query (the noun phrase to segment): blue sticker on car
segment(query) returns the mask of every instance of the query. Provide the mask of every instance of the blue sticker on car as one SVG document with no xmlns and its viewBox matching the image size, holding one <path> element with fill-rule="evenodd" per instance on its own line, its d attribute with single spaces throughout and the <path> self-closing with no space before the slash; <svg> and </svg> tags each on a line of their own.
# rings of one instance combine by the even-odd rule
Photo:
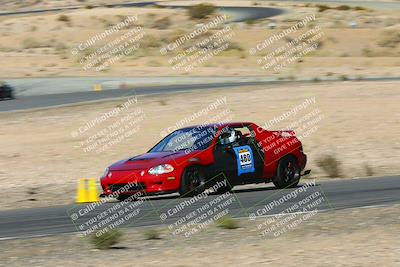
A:
<svg viewBox="0 0 400 267">
<path fill-rule="evenodd" d="M 244 173 L 255 172 L 254 161 L 252 149 L 247 145 L 246 146 L 242 146 L 233 148 L 235 152 L 237 158 L 237 162 L 238 176 L 239 176 Z"/>
</svg>

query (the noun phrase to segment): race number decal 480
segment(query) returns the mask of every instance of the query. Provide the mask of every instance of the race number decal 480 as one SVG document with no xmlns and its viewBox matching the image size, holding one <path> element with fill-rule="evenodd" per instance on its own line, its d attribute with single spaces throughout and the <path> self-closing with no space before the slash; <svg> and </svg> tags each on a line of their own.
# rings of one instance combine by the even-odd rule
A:
<svg viewBox="0 0 400 267">
<path fill-rule="evenodd" d="M 253 154 L 251 148 L 248 146 L 242 146 L 240 147 L 234 148 L 234 149 L 237 159 L 238 175 L 240 175 L 243 173 L 254 172 L 255 170 L 254 165 Z"/>
</svg>

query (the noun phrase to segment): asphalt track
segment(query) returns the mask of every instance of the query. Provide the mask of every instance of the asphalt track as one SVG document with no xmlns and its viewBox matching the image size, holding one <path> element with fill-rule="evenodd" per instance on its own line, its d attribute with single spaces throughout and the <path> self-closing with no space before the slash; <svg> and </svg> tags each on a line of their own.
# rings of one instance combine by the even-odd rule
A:
<svg viewBox="0 0 400 267">
<path fill-rule="evenodd" d="M 264 7 L 243 7 L 219 6 L 218 11 L 225 14 L 230 15 L 229 22 L 243 22 L 249 20 L 254 20 L 271 17 L 282 14 L 284 11 L 280 9 L 276 8 Z M 188 6 L 176 5 L 163 5 L 166 3 L 162 2 L 158 3 L 157 1 L 147 1 L 143 2 L 132 2 L 116 4 L 110 4 L 104 5 L 111 8 L 124 7 L 140 7 L 155 6 L 161 8 L 188 8 Z M 72 10 L 77 10 L 83 7 L 77 6 L 71 7 L 64 7 L 47 9 L 29 10 L 20 11 L 4 12 L 0 12 L 0 16 L 8 16 L 21 15 L 42 13 L 55 12 L 65 11 Z M 103 7 L 98 5 L 92 7 Z"/>
<path fill-rule="evenodd" d="M 296 198 L 287 199 L 284 203 L 269 210 L 264 209 L 267 204 L 280 200 L 296 190 L 298 193 L 300 188 L 277 190 L 270 184 L 251 189 L 234 190 L 231 196 L 235 200 L 227 207 L 230 215 L 234 217 L 247 217 L 251 214 L 257 214 L 262 216 L 276 214 L 294 205 L 307 196 L 318 193 L 324 199 L 315 209 L 323 211 L 400 203 L 400 176 L 379 177 L 362 179 L 339 180 L 325 181 L 308 188 L 305 192 L 298 194 Z M 107 211 L 110 218 L 110 210 L 117 207 L 118 202 L 107 202 L 97 206 L 91 211 L 84 214 L 89 206 L 85 204 L 14 210 L 0 212 L 0 240 L 66 233 L 77 232 L 79 227 L 87 222 L 92 218 L 98 217 L 103 212 Z M 155 197 L 139 202 L 128 202 L 128 205 L 138 205 L 134 208 L 141 210 L 119 226 L 125 227 L 136 227 L 156 225 L 170 225 L 208 203 L 213 203 L 225 195 L 211 194 L 172 214 L 177 205 L 191 198 L 183 198 L 173 195 Z M 160 220 L 161 214 L 168 214 L 172 216 L 167 215 L 166 220 Z M 73 221 L 74 214 L 78 214 L 78 219 Z M 307 180 L 303 180 L 303 186 Z M 348 222 L 351 223 L 351 217 Z"/>
<path fill-rule="evenodd" d="M 233 87 L 237 87 L 249 85 L 259 85 L 266 84 L 266 82 L 223 82 L 221 83 L 187 84 L 175 85 L 166 85 L 146 86 L 138 87 L 134 89 L 115 89 L 99 91 L 91 91 L 68 93 L 24 96 L 17 96 L 17 98 L 13 100 L 0 101 L 0 112 L 7 111 L 13 111 L 29 109 L 50 107 L 91 101 L 95 101 L 139 95 L 161 94 L 179 92 L 211 89 Z"/>
<path fill-rule="evenodd" d="M 196 91 L 197 90 L 219 89 L 261 85 L 269 86 L 278 84 L 291 83 L 310 83 L 314 82 L 310 80 L 298 81 L 265 81 L 257 81 L 213 82 L 193 84 L 153 85 L 146 85 L 138 86 L 133 89 L 111 89 L 100 91 L 88 91 L 65 93 L 48 93 L 41 95 L 19 95 L 17 90 L 17 98 L 13 100 L 0 101 L 0 112 L 17 111 L 31 109 L 49 108 L 51 107 L 77 104 L 86 102 L 99 101 L 118 98 L 146 95 Z M 365 78 L 363 81 L 396 81 L 400 80 L 400 77 L 373 77 L 369 78 Z M 340 82 L 342 81 L 328 80 L 326 82 Z"/>
</svg>

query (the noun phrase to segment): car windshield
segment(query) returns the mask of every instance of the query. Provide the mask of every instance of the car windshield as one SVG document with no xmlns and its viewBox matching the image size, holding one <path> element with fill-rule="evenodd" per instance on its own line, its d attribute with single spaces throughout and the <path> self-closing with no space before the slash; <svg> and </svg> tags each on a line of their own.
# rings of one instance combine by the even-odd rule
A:
<svg viewBox="0 0 400 267">
<path fill-rule="evenodd" d="M 178 130 L 173 132 L 167 136 L 148 152 L 172 152 L 181 151 L 190 152 L 196 150 L 203 150 L 207 148 L 211 143 L 214 138 L 216 132 L 216 128 L 209 126 L 205 127 L 199 126 L 198 127 L 186 128 Z"/>
</svg>

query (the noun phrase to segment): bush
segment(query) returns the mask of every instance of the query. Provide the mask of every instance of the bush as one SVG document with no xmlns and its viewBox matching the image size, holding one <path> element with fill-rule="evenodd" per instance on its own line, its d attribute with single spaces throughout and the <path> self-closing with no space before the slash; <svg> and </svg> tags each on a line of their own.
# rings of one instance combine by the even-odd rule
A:
<svg viewBox="0 0 400 267">
<path fill-rule="evenodd" d="M 363 166 L 365 173 L 367 176 L 372 176 L 374 175 L 374 171 L 373 169 L 369 164 L 365 163 Z"/>
<path fill-rule="evenodd" d="M 150 229 L 144 232 L 146 240 L 154 240 L 161 239 L 160 236 L 159 232 L 157 230 L 153 229 Z"/>
<path fill-rule="evenodd" d="M 393 31 L 388 31 L 384 32 L 381 38 L 378 42 L 378 46 L 379 45 L 383 47 L 395 48 L 400 42 L 400 32 L 392 30 Z"/>
<path fill-rule="evenodd" d="M 153 26 L 154 28 L 163 29 L 168 29 L 170 27 L 171 23 L 171 22 L 169 17 L 164 17 L 159 19 L 155 21 L 154 20 Z"/>
<path fill-rule="evenodd" d="M 367 9 L 363 7 L 359 6 L 357 6 L 353 8 L 353 10 L 358 11 L 366 11 Z"/>
<path fill-rule="evenodd" d="M 59 21 L 66 22 L 70 22 L 70 18 L 66 15 L 61 15 L 56 19 Z"/>
<path fill-rule="evenodd" d="M 169 42 L 173 42 L 180 38 L 184 35 L 185 35 L 186 32 L 182 29 L 177 29 L 175 30 L 168 35 L 167 41 Z"/>
<path fill-rule="evenodd" d="M 160 40 L 155 37 L 151 35 L 145 35 L 142 39 L 141 43 L 144 48 L 157 48 L 161 46 L 161 44 Z"/>
<path fill-rule="evenodd" d="M 41 44 L 35 39 L 30 37 L 25 39 L 22 42 L 22 47 L 25 49 L 36 48 L 40 48 L 41 46 Z"/>
<path fill-rule="evenodd" d="M 346 11 L 344 10 L 349 10 L 352 8 L 350 6 L 346 5 L 341 5 L 337 7 L 336 6 L 336 10 L 341 10 Z"/>
<path fill-rule="evenodd" d="M 110 248 L 119 242 L 121 237 L 122 237 L 122 233 L 119 231 L 115 229 L 113 229 L 101 234 L 98 232 L 95 233 L 90 236 L 90 241 L 96 248 L 101 249 L 108 249 Z"/>
<path fill-rule="evenodd" d="M 371 49 L 367 48 L 363 48 L 362 53 L 362 55 L 366 57 L 370 57 L 373 56 L 373 53 Z"/>
<path fill-rule="evenodd" d="M 244 48 L 240 46 L 241 45 L 235 42 L 228 41 L 228 43 L 227 41 L 228 47 L 227 46 L 226 51 L 232 50 L 243 51 L 244 51 Z"/>
<path fill-rule="evenodd" d="M 54 46 L 54 49 L 58 52 L 62 52 L 66 50 L 67 48 L 63 43 L 59 42 Z"/>
<path fill-rule="evenodd" d="M 235 220 L 229 216 L 224 216 L 222 217 L 216 221 L 218 227 L 226 229 L 235 229 L 239 227 L 236 220 Z"/>
<path fill-rule="evenodd" d="M 188 13 L 189 11 L 189 16 L 193 19 L 203 19 L 211 15 L 216 11 L 216 7 L 214 5 L 205 3 L 201 3 L 201 4 L 194 5 L 189 8 Z"/>
<path fill-rule="evenodd" d="M 326 5 L 322 5 L 320 4 L 315 6 L 318 8 L 318 12 L 323 12 L 332 8 Z"/>
<path fill-rule="evenodd" d="M 316 161 L 317 166 L 323 170 L 328 176 L 332 178 L 335 177 L 341 177 L 342 175 L 340 165 L 341 167 L 341 162 L 333 155 L 324 155 Z"/>
</svg>

